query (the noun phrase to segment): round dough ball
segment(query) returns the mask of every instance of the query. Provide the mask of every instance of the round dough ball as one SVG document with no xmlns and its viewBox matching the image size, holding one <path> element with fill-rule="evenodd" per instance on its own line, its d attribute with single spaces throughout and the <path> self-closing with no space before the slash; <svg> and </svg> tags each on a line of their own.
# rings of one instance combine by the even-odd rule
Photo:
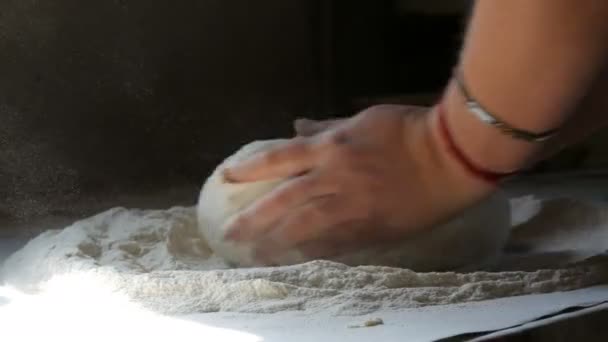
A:
<svg viewBox="0 0 608 342">
<path fill-rule="evenodd" d="M 354 266 L 363 265 L 379 265 L 408 268 L 417 271 L 473 270 L 488 266 L 499 257 L 509 235 L 510 225 L 510 207 L 507 198 L 501 194 L 495 194 L 484 201 L 470 208 L 456 218 L 413 237 L 390 246 L 385 245 L 373 247 L 354 253 L 333 258 L 331 260 Z M 226 225 L 233 216 L 284 181 L 280 179 L 268 181 L 244 183 L 226 183 L 220 173 L 223 168 L 246 159 L 260 151 L 264 151 L 288 140 L 285 139 L 264 141 L 256 141 L 246 145 L 219 165 L 203 186 L 199 199 L 197 210 L 199 228 L 214 252 L 232 264 L 240 266 L 256 266 L 252 258 L 250 245 L 240 243 L 234 243 L 224 239 Z M 295 251 L 280 261 L 284 265 L 311 261 Z"/>
</svg>

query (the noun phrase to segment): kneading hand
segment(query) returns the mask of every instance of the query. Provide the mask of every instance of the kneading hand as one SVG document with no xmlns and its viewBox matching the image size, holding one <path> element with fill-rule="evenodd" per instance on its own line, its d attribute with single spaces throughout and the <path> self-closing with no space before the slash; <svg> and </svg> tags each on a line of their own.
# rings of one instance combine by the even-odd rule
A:
<svg viewBox="0 0 608 342">
<path fill-rule="evenodd" d="M 351 118 L 324 122 L 301 120 L 295 124 L 298 135 L 286 144 L 258 155 L 224 171 L 224 177 L 231 182 L 247 182 L 289 178 L 285 182 L 238 214 L 229 225 L 226 238 L 237 241 L 254 243 L 256 260 L 264 264 L 274 264 L 290 251 L 296 250 L 311 258 L 327 258 L 368 246 L 402 239 L 451 216 L 489 193 L 489 187 L 470 176 L 445 151 L 440 138 L 435 134 L 434 113 L 423 107 L 383 105 L 370 108 Z"/>
</svg>

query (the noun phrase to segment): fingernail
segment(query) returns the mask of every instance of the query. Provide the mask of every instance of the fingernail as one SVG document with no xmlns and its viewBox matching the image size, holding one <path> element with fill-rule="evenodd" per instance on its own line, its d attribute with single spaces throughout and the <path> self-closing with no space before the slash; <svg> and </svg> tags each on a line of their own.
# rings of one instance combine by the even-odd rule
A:
<svg viewBox="0 0 608 342">
<path fill-rule="evenodd" d="M 225 183 L 237 183 L 231 175 L 231 172 L 229 168 L 226 168 L 222 170 L 221 174 L 222 178 Z"/>
</svg>

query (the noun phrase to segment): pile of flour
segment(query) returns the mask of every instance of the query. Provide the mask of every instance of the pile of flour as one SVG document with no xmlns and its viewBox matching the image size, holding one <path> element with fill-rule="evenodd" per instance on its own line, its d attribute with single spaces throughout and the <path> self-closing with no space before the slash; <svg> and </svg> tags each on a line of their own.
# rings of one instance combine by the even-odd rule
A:
<svg viewBox="0 0 608 342">
<path fill-rule="evenodd" d="M 382 309 L 394 309 L 484 300 L 519 295 L 570 290 L 608 282 L 608 263 L 602 258 L 586 261 L 567 268 L 545 269 L 531 272 L 419 273 L 404 269 L 370 266 L 352 267 L 328 261 L 317 261 L 282 267 L 230 269 L 225 262 L 213 254 L 197 230 L 195 209 L 191 207 L 175 207 L 165 210 L 142 210 L 115 208 L 75 223 L 65 229 L 48 231 L 35 238 L 7 259 L 0 269 L 0 281 L 22 291 L 37 293 L 58 286 L 68 293 L 71 286 L 80 293 L 85 289 L 92 286 L 119 294 L 148 309 L 167 314 L 226 311 L 268 313 L 290 310 L 321 311 L 350 315 L 369 314 Z M 607 218 L 605 222 L 593 222 L 601 226 L 608 222 L 608 208 L 594 207 L 592 213 Z"/>
</svg>

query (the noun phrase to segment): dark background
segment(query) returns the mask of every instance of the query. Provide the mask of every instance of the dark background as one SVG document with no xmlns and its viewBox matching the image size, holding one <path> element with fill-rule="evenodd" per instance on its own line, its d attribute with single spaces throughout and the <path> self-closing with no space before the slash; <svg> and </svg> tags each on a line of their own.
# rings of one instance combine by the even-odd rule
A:
<svg viewBox="0 0 608 342">
<path fill-rule="evenodd" d="M 60 0 L 44 1 L 0 0 L 0 236 L 14 236 L 22 231 L 31 236 L 46 228 L 61 227 L 76 218 L 118 205 L 156 206 L 194 202 L 205 178 L 222 159 L 249 141 L 290 135 L 292 119 L 303 116 L 315 118 L 349 115 L 368 105 L 383 102 L 431 103 L 446 81 L 456 57 L 468 8 L 468 0 L 176 0 Z M 604 141 L 572 148 L 541 167 L 546 170 L 580 169 L 588 165 L 608 165 Z M 550 330 L 549 340 L 572 340 L 575 332 L 589 331 L 589 319 Z M 536 332 L 527 332 L 519 340 L 539 340 Z M 158 202 L 140 200 L 150 196 L 165 198 Z"/>
<path fill-rule="evenodd" d="M 0 0 L 0 221 L 29 219 L 68 212 L 77 205 L 100 195 L 148 193 L 182 185 L 200 186 L 218 162 L 248 141 L 292 135 L 291 122 L 298 117 L 324 118 L 351 114 L 372 103 L 405 101 L 414 104 L 429 104 L 443 86 L 455 61 L 467 13 L 467 1 L 305 0 L 178 0 L 66 0 L 44 1 Z M 580 152 L 570 159 L 579 161 Z M 187 198 L 195 201 L 196 191 Z"/>
</svg>

